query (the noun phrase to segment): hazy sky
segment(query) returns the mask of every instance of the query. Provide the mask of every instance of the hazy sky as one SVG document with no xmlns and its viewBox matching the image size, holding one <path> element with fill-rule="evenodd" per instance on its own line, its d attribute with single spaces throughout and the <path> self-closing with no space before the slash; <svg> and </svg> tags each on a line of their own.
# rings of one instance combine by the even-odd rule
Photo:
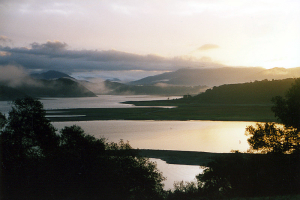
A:
<svg viewBox="0 0 300 200">
<path fill-rule="evenodd" d="M 172 69 L 171 65 L 177 61 L 190 63 L 197 61 L 207 63 L 212 62 L 232 66 L 259 66 L 267 68 L 276 67 L 300 67 L 300 0 L 175 0 L 56 0 L 0 0 L 0 43 L 1 47 L 0 57 L 5 57 L 6 61 L 10 55 L 10 60 L 21 57 L 17 53 L 40 55 L 49 58 L 52 62 L 54 57 L 59 61 L 58 54 L 54 55 L 50 48 L 63 50 L 75 64 L 74 54 L 81 58 L 85 55 L 93 53 L 94 58 L 101 54 L 102 58 L 109 54 L 118 57 L 116 63 L 107 65 L 107 69 L 101 68 L 101 70 L 119 70 L 129 59 L 134 60 L 136 67 L 130 68 L 133 63 L 128 63 L 126 70 L 138 70 L 138 64 L 146 64 L 148 69 L 167 71 Z M 84 61 L 92 62 L 87 56 Z M 159 65 L 155 62 L 165 63 Z M 22 65 L 21 61 L 15 62 Z"/>
</svg>

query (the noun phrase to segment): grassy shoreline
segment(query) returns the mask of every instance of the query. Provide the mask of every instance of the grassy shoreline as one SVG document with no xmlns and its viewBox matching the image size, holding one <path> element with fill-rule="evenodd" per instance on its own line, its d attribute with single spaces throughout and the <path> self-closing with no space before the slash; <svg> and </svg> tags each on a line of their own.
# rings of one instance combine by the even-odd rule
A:
<svg viewBox="0 0 300 200">
<path fill-rule="evenodd" d="M 173 108 L 143 107 L 121 108 L 89 108 L 67 109 L 63 109 L 51 110 L 51 112 L 47 113 L 47 118 L 54 122 L 73 121 L 83 121 L 106 120 L 179 120 L 183 121 L 188 120 L 200 120 L 223 121 L 245 121 L 268 122 L 276 122 L 276 119 L 271 110 L 271 105 L 265 104 L 256 105 L 246 104 L 204 104 L 196 105 L 192 104 L 190 105 L 177 105 L 179 107 Z M 176 106 L 171 104 L 167 104 L 170 106 Z"/>
</svg>

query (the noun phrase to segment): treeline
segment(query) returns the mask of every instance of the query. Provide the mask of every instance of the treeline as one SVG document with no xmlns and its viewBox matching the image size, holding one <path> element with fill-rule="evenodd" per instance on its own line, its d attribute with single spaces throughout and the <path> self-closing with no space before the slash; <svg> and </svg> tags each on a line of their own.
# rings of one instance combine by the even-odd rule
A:
<svg viewBox="0 0 300 200">
<path fill-rule="evenodd" d="M 261 104 L 259 103 L 265 104 L 267 103 L 272 104 L 271 99 L 276 96 L 283 96 L 287 90 L 296 80 L 292 78 L 281 80 L 274 80 L 268 81 L 270 80 L 257 81 L 246 83 L 236 84 L 232 84 L 217 86 L 207 90 L 203 93 L 197 95 L 190 100 L 195 102 L 202 103 L 214 103 L 223 104 L 221 103 L 230 104 Z"/>
</svg>

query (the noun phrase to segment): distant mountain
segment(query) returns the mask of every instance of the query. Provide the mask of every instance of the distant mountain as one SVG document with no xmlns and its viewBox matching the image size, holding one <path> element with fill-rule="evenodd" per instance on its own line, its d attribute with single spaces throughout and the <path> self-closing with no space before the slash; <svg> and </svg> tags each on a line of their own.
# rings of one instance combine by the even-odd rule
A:
<svg viewBox="0 0 300 200">
<path fill-rule="evenodd" d="M 30 77 L 26 77 L 20 84 L 16 85 L 12 85 L 4 82 L 0 83 L 0 100 L 12 100 L 26 96 L 37 97 L 95 97 L 96 95 L 81 84 L 76 81 L 69 78 L 61 78 L 50 80 L 41 79 L 35 80 Z"/>
<path fill-rule="evenodd" d="M 30 75 L 32 78 L 39 79 L 44 79 L 49 80 L 53 79 L 66 78 L 72 78 L 73 80 L 73 77 L 72 77 L 67 74 L 57 71 L 53 70 L 49 70 L 49 71 L 41 73 L 34 73 Z"/>
<path fill-rule="evenodd" d="M 191 95 L 199 94 L 201 92 L 203 92 L 209 87 L 205 86 L 176 86 L 164 84 L 160 83 L 161 84 L 151 85 L 140 86 L 121 84 L 123 83 L 114 82 L 106 80 L 106 81 L 99 83 L 95 83 L 87 82 L 83 83 L 84 85 L 96 94 L 101 94 L 120 95 L 124 95 L 128 94 L 133 95 L 178 95 L 192 94 Z"/>
<path fill-rule="evenodd" d="M 159 83 L 164 83 L 172 85 L 192 86 L 199 85 L 216 86 L 224 84 L 242 83 L 251 81 L 267 79 L 276 79 L 293 78 L 300 77 L 300 67 L 287 69 L 283 68 L 279 68 L 267 69 L 259 67 L 236 67 L 238 68 L 230 67 L 225 67 L 221 68 L 213 68 L 191 69 L 189 68 L 177 70 L 178 71 L 165 73 L 159 75 L 151 76 L 135 81 L 128 83 L 131 85 L 153 85 Z"/>
<path fill-rule="evenodd" d="M 264 70 L 256 74 L 253 74 L 253 78 L 254 77 L 258 78 L 255 80 L 259 80 L 268 79 L 270 80 L 275 79 L 279 79 L 292 78 L 296 78 L 300 77 L 300 67 L 294 68 L 284 68 L 274 67 L 276 68 L 268 69 Z"/>
<path fill-rule="evenodd" d="M 19 89 L 23 91 L 27 94 L 31 96 L 38 97 L 95 97 L 96 95 L 81 84 L 76 81 L 69 78 L 60 78 L 58 79 L 50 80 L 46 80 L 42 79 L 37 82 L 39 84 L 31 85 L 23 85 L 18 88 Z"/>
</svg>

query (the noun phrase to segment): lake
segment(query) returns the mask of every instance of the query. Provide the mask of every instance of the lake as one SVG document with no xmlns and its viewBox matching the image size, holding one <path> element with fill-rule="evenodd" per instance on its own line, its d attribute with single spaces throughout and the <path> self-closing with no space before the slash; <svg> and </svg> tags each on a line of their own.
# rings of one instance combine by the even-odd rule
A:
<svg viewBox="0 0 300 200">
<path fill-rule="evenodd" d="M 45 110 L 58 109 L 83 108 L 116 108 L 133 107 L 134 105 L 119 103 L 126 101 L 137 101 L 160 100 L 165 100 L 169 99 L 182 98 L 179 96 L 167 96 L 141 95 L 98 95 L 97 97 L 93 97 L 71 98 L 44 98 L 40 99 L 44 106 Z M 11 101 L 0 101 L 0 112 L 7 114 L 11 108 Z"/>
<path fill-rule="evenodd" d="M 244 135 L 246 126 L 254 125 L 254 122 L 240 122 L 206 121 L 140 121 L 118 120 L 109 120 L 111 121 L 59 122 L 53 123 L 56 128 L 60 129 L 66 126 L 70 126 L 75 124 L 81 126 L 85 132 L 98 138 L 104 137 L 113 142 L 117 142 L 121 139 L 128 141 L 133 148 L 146 149 L 172 150 L 199 151 L 225 153 L 235 150 L 246 151 L 249 147 L 247 143 L 247 137 Z M 99 95 L 101 96 L 89 98 L 54 98 L 41 100 L 47 110 L 55 109 L 74 108 L 107 108 L 130 107 L 134 106 L 132 105 L 118 103 L 125 101 L 135 101 L 180 98 L 178 97 L 163 97 L 143 95 L 137 96 L 133 95 L 127 96 L 105 95 Z M 199 166 L 179 165 L 168 164 L 164 161 L 157 159 L 150 159 L 156 162 L 159 170 L 163 172 L 163 175 L 167 177 L 167 181 L 165 181 L 165 189 L 172 189 L 174 181 L 193 181 L 196 175 L 204 171 Z M 12 105 L 8 102 L 2 101 L 0 104 L 0 112 L 7 113 Z"/>
<path fill-rule="evenodd" d="M 133 148 L 146 149 L 172 150 L 195 151 L 199 151 L 223 153 L 227 153 L 234 150 L 246 151 L 249 147 L 247 141 L 247 136 L 244 135 L 246 126 L 252 125 L 256 122 L 205 121 L 155 121 L 121 120 L 109 120 L 107 121 L 89 121 L 55 122 L 53 123 L 56 128 L 60 129 L 66 126 L 71 126 L 75 124 L 82 127 L 85 131 L 85 132 L 98 138 L 104 137 L 113 142 L 118 142 L 121 138 L 125 141 L 129 141 Z"/>
</svg>

